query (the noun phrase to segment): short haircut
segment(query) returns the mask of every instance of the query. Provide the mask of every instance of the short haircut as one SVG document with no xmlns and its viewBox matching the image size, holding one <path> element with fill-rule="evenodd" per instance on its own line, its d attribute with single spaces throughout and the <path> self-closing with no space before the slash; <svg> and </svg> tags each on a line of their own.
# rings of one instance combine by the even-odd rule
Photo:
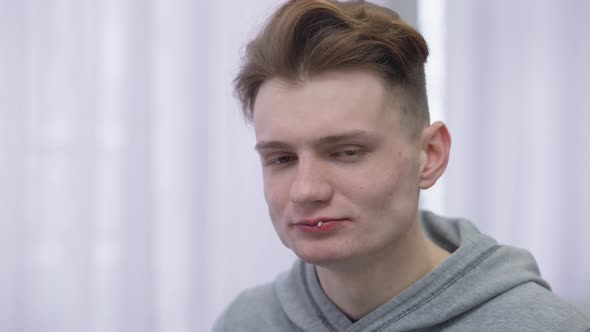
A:
<svg viewBox="0 0 590 332">
<path fill-rule="evenodd" d="M 252 121 L 255 99 L 262 84 L 272 78 L 277 78 L 296 84 L 327 71 L 362 68 L 374 71 L 384 79 L 394 101 L 401 111 L 402 125 L 412 134 L 418 134 L 424 126 L 430 123 L 425 83 L 424 64 L 429 53 L 426 42 L 419 32 L 402 20 L 396 12 L 364 1 L 346 2 L 342 3 L 330 0 L 292 0 L 286 2 L 271 16 L 257 36 L 247 46 L 241 69 L 234 81 L 236 94 L 242 104 L 242 109 L 246 119 Z"/>
</svg>

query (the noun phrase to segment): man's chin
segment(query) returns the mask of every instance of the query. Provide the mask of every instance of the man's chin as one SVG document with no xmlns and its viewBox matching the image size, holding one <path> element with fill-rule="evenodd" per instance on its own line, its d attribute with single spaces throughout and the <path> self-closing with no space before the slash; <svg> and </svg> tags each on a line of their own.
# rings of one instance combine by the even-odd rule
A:
<svg viewBox="0 0 590 332">
<path fill-rule="evenodd" d="M 293 250 L 296 256 L 303 261 L 310 264 L 323 267 L 328 267 L 338 265 L 350 260 L 351 258 L 341 252 L 328 251 L 316 250 Z"/>
<path fill-rule="evenodd" d="M 306 236 L 298 236 L 301 234 L 296 234 L 296 236 L 285 237 L 286 241 L 282 241 L 298 258 L 307 263 L 319 266 L 328 266 L 341 263 L 348 262 L 352 259 L 355 254 L 343 236 L 334 236 L 318 238 L 310 238 Z"/>
</svg>

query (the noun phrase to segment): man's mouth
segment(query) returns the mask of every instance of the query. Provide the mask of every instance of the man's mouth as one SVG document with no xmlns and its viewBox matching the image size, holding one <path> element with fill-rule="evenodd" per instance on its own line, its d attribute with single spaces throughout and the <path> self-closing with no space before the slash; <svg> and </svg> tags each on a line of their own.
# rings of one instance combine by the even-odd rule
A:
<svg viewBox="0 0 590 332">
<path fill-rule="evenodd" d="M 305 219 L 298 222 L 293 225 L 298 229 L 307 233 L 314 233 L 328 231 L 336 228 L 349 219 L 342 218 L 314 218 L 312 219 Z"/>
<path fill-rule="evenodd" d="M 342 218 L 329 218 L 321 217 L 323 218 L 304 219 L 296 223 L 296 224 L 300 224 L 312 226 L 320 226 L 325 223 L 330 222 L 332 222 L 342 220 Z"/>
</svg>

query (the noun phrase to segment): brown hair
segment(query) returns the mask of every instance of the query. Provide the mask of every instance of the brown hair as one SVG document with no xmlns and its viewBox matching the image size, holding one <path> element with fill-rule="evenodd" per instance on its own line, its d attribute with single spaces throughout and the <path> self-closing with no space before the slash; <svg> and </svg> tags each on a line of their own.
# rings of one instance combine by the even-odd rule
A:
<svg viewBox="0 0 590 332">
<path fill-rule="evenodd" d="M 242 104 L 244 114 L 247 120 L 252 120 L 254 102 L 260 87 L 267 80 L 277 77 L 290 82 L 297 83 L 326 71 L 350 68 L 366 68 L 380 74 L 390 85 L 391 91 L 402 111 L 403 125 L 415 134 L 429 121 L 424 72 L 424 64 L 428 55 L 428 48 L 424 39 L 415 29 L 400 19 L 399 15 L 391 10 L 361 1 L 342 3 L 330 0 L 291 0 L 282 5 L 270 18 L 257 37 L 247 45 L 243 65 L 235 80 L 235 91 Z"/>
</svg>

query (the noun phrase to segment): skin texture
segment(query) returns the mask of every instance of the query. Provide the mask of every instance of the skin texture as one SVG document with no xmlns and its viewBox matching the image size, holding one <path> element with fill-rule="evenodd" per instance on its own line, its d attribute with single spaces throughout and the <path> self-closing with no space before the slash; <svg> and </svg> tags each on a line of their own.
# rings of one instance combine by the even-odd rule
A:
<svg viewBox="0 0 590 332">
<path fill-rule="evenodd" d="M 258 149 L 263 166 L 264 191 L 273 225 L 282 242 L 304 261 L 315 265 L 320 282 L 326 293 L 350 318 L 357 319 L 394 296 L 428 273 L 449 255 L 425 237 L 419 225 L 418 208 L 419 190 L 432 186 L 443 172 L 448 160 L 450 137 L 444 124 L 439 122 L 425 127 L 418 139 L 412 139 L 401 126 L 400 118 L 383 80 L 373 72 L 359 69 L 324 73 L 296 84 L 274 78 L 264 83 L 257 96 L 253 117 Z M 336 219 L 337 226 L 327 232 L 311 233 L 302 231 L 296 224 L 319 218 Z"/>
</svg>

